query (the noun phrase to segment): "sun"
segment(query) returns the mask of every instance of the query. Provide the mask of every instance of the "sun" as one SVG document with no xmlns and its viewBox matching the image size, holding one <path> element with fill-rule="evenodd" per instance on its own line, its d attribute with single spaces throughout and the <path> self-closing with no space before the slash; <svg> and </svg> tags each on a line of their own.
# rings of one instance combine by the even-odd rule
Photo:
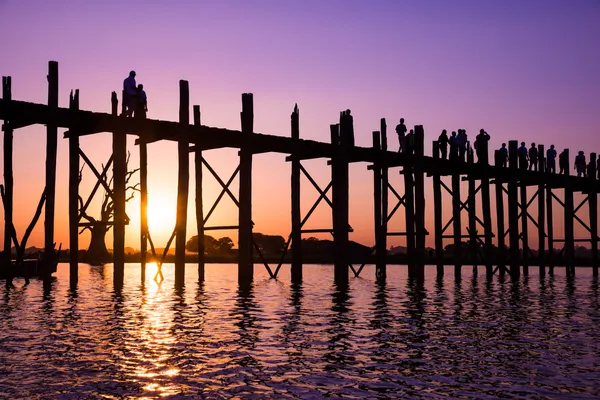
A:
<svg viewBox="0 0 600 400">
<path fill-rule="evenodd" d="M 148 207 L 147 205 L 148 224 L 149 230 L 158 234 L 167 235 L 171 233 L 175 226 L 176 205 L 176 201 L 161 193 L 155 193 L 157 194 L 148 195 Z"/>
</svg>

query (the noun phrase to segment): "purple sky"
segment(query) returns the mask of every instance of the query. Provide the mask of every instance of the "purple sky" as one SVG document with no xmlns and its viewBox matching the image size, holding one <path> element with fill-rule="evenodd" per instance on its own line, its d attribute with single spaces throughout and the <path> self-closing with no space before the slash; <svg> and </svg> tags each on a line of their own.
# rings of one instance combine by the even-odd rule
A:
<svg viewBox="0 0 600 400">
<path fill-rule="evenodd" d="M 409 125 L 424 124 L 428 151 L 441 129 L 465 128 L 471 137 L 482 127 L 492 135 L 492 147 L 512 138 L 575 150 L 600 152 L 600 104 L 597 97 L 600 92 L 600 2 L 596 1 L 295 1 L 58 1 L 0 0 L 1 75 L 12 75 L 14 99 L 45 103 L 47 96 L 46 70 L 48 60 L 60 61 L 60 105 L 67 106 L 69 89 L 80 88 L 82 109 L 110 111 L 110 92 L 119 89 L 130 68 L 136 70 L 149 95 L 149 118 L 176 120 L 178 113 L 178 79 L 190 80 L 191 104 L 201 104 L 203 124 L 238 129 L 242 91 L 255 93 L 255 131 L 289 136 L 289 114 L 297 102 L 301 113 L 301 137 L 329 141 L 329 123 L 336 123 L 340 109 L 353 109 L 357 145 L 370 146 L 371 132 L 379 128 L 379 118 L 387 117 L 392 150 L 398 148 L 393 128 L 401 115 Z M 289 168 L 282 155 L 259 155 L 255 158 L 254 215 L 257 232 L 289 234 Z M 44 128 L 35 126 L 15 133 L 16 230 L 24 232 L 43 188 Z M 167 240 L 174 220 L 176 146 L 160 142 L 150 147 L 150 202 L 172 202 L 172 214 L 162 226 L 154 222 L 157 240 Z M 356 231 L 350 238 L 372 244 L 372 181 L 365 165 L 351 166 L 351 223 Z M 59 140 L 58 240 L 67 243 L 67 142 Z M 110 153 L 110 135 L 82 139 L 82 147 L 95 162 L 105 161 Z M 211 151 L 206 157 L 226 178 L 238 163 L 235 151 Z M 238 215 L 228 202 L 210 224 L 234 224 Z M 328 181 L 329 171 L 324 160 L 306 163 L 324 187 Z M 139 246 L 137 217 L 127 231 L 129 246 Z M 317 193 L 305 184 L 302 207 L 306 213 Z M 325 227 L 330 223 L 329 210 L 322 208 L 312 227 Z M 208 203 L 219 193 L 217 183 L 206 181 Z M 29 243 L 42 244 L 41 223 Z M 127 206 L 130 215 L 138 216 L 136 199 Z M 94 185 L 89 170 L 81 192 Z M 131 140 L 132 164 L 137 164 L 137 149 Z M 193 216 L 189 224 L 190 235 L 195 232 Z"/>
</svg>

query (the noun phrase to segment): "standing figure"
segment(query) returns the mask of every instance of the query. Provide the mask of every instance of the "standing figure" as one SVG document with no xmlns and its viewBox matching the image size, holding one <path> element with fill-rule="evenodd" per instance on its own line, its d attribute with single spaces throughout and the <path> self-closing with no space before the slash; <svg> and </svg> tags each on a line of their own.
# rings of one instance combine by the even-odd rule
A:
<svg viewBox="0 0 600 400">
<path fill-rule="evenodd" d="M 135 80 L 136 72 L 132 70 L 127 78 L 123 81 L 123 91 L 124 95 L 123 102 L 125 106 L 125 111 L 124 115 L 127 117 L 132 117 L 137 105 L 137 94 L 138 94 Z"/>
<path fill-rule="evenodd" d="M 413 154 L 414 150 L 415 138 L 414 131 L 412 128 L 406 136 L 405 141 L 405 153 L 409 154 Z"/>
<path fill-rule="evenodd" d="M 566 150 L 564 150 L 560 153 L 559 158 L 559 174 L 566 174 L 567 167 L 568 165 L 568 161 L 567 154 Z"/>
<path fill-rule="evenodd" d="M 459 129 L 456 141 L 457 143 L 459 155 L 458 154 L 459 159 L 463 162 L 465 162 L 465 157 L 467 146 L 467 139 L 466 130 L 462 129 Z"/>
<path fill-rule="evenodd" d="M 447 131 L 444 129 L 440 135 L 438 139 L 438 144 L 442 159 L 447 159 L 447 158 L 449 139 L 447 135 Z"/>
<path fill-rule="evenodd" d="M 449 137 L 450 152 L 450 156 L 449 157 L 450 161 L 456 161 L 458 158 L 458 149 L 457 136 L 456 131 L 452 131 L 450 139 Z"/>
<path fill-rule="evenodd" d="M 398 152 L 403 152 L 405 148 L 405 138 L 407 130 L 407 129 L 404 123 L 404 118 L 400 118 L 400 122 L 396 127 L 396 133 L 398 134 L 399 148 Z"/>
<path fill-rule="evenodd" d="M 600 179 L 600 156 L 597 159 L 597 163 L 596 167 L 597 175 L 598 179 Z M 600 155 L 600 153 L 598 154 Z"/>
<path fill-rule="evenodd" d="M 139 84 L 137 88 L 138 88 L 137 98 L 138 102 L 135 112 L 134 117 L 142 119 L 146 119 L 147 111 L 148 111 L 147 104 L 147 97 L 146 93 L 143 89 L 143 85 Z"/>
<path fill-rule="evenodd" d="M 526 147 L 525 142 L 521 142 L 521 146 L 518 149 L 519 170 L 527 170 L 528 164 L 528 151 Z"/>
<path fill-rule="evenodd" d="M 591 160 L 590 161 L 587 165 L 587 177 L 589 178 L 596 179 L 596 167 L 595 163 Z"/>
<path fill-rule="evenodd" d="M 577 172 L 577 176 L 580 177 L 583 175 L 585 178 L 586 174 L 586 161 L 585 156 L 583 151 L 579 151 L 577 156 L 575 158 L 575 162 L 574 166 Z"/>
<path fill-rule="evenodd" d="M 504 168 L 506 168 L 508 160 L 508 150 L 506 146 L 506 143 L 502 143 L 502 147 L 499 149 L 500 157 L 500 166 Z"/>
<path fill-rule="evenodd" d="M 344 140 L 348 147 L 354 147 L 355 143 L 354 137 L 353 118 L 350 111 L 352 110 L 348 109 L 344 112 L 342 112 L 341 119 L 341 140 Z"/>
<path fill-rule="evenodd" d="M 550 173 L 556 173 L 556 159 L 557 153 L 555 149 L 555 146 L 552 144 L 546 153 L 546 171 Z"/>
<path fill-rule="evenodd" d="M 529 167 L 528 169 L 530 170 L 535 169 L 533 170 L 538 171 L 538 150 L 535 144 L 536 143 L 532 143 L 530 148 L 529 149 Z"/>
<path fill-rule="evenodd" d="M 480 133 L 476 137 L 475 143 L 474 144 L 478 160 L 478 164 L 482 162 L 487 164 L 488 158 L 487 150 L 488 148 L 487 144 L 490 140 L 490 136 L 484 129 L 480 129 Z"/>
</svg>

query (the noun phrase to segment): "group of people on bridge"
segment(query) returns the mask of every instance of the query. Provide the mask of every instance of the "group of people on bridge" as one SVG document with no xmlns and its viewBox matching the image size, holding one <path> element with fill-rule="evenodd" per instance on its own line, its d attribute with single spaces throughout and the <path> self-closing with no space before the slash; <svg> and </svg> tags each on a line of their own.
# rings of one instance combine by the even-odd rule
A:
<svg viewBox="0 0 600 400">
<path fill-rule="evenodd" d="M 439 153 L 442 159 L 465 162 L 465 157 L 469 149 L 468 137 L 465 129 L 454 130 L 449 137 L 445 128 L 437 139 Z M 539 162 L 542 155 L 538 154 L 538 148 L 535 143 L 531 143 L 531 147 L 527 148 L 525 142 L 521 142 L 521 146 L 517 149 L 518 170 L 538 171 Z M 600 156 L 595 163 L 591 161 L 587 164 L 585 155 L 583 151 L 579 151 L 575 159 L 574 167 L 578 177 L 600 177 Z M 403 118 L 401 118 L 396 128 L 399 144 L 399 153 L 414 154 L 414 133 L 412 129 L 408 132 Z M 479 162 L 488 163 L 487 146 L 491 136 L 482 128 L 474 140 L 474 148 Z M 545 165 L 545 172 L 556 173 L 556 164 L 557 152 L 553 144 L 546 152 Z M 504 167 L 508 166 L 509 155 L 506 143 L 502 143 L 496 154 L 498 166 Z M 566 174 L 568 169 L 568 152 L 564 149 L 558 156 L 559 174 Z"/>
<path fill-rule="evenodd" d="M 132 70 L 124 81 L 123 86 L 123 116 L 131 118 L 132 117 L 145 119 L 148 111 L 147 102 L 147 96 L 142 84 L 136 84 L 136 72 Z"/>
</svg>

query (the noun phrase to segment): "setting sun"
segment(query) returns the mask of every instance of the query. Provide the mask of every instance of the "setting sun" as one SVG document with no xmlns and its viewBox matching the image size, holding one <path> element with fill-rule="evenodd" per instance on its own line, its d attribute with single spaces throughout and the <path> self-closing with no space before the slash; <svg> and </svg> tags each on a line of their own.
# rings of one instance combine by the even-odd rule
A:
<svg viewBox="0 0 600 400">
<path fill-rule="evenodd" d="M 163 193 L 154 193 L 148 196 L 148 226 L 150 231 L 161 235 L 169 233 L 175 228 L 175 218 L 176 202 L 175 197 L 171 198 Z"/>
</svg>

